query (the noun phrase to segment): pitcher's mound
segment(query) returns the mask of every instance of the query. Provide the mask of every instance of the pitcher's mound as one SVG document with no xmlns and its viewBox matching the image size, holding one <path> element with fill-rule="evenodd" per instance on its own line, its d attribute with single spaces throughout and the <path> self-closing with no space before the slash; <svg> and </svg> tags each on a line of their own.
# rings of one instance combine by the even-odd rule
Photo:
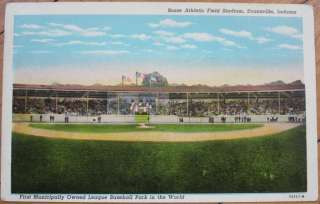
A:
<svg viewBox="0 0 320 204">
<path fill-rule="evenodd" d="M 144 124 L 146 123 L 143 123 L 139 124 L 138 128 L 146 129 L 150 129 L 154 128 L 154 126 L 148 125 Z"/>
</svg>

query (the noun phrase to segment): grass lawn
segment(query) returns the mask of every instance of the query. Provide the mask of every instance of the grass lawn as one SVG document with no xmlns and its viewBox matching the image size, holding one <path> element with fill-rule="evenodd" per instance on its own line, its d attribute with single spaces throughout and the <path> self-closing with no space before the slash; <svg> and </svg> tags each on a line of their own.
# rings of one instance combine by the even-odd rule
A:
<svg viewBox="0 0 320 204">
<path fill-rule="evenodd" d="M 169 193 L 213 193 L 232 192 L 236 193 L 245 192 L 306 192 L 306 135 L 305 127 L 298 127 L 272 136 L 224 141 L 177 143 L 119 142 L 101 141 L 83 141 L 43 138 L 13 133 L 12 142 L 12 193 Z"/>
<path fill-rule="evenodd" d="M 135 124 L 116 125 L 104 124 L 43 124 L 38 123 L 34 124 L 30 124 L 31 127 L 36 128 L 53 130 L 71 132 L 99 133 L 116 132 L 121 132 L 144 131 L 152 131 L 175 132 L 204 132 L 225 131 L 229 131 L 236 130 L 257 128 L 262 126 L 262 124 L 161 124 L 153 125 L 152 124 L 153 128 L 140 128 Z"/>
<path fill-rule="evenodd" d="M 149 121 L 149 115 L 135 115 L 135 122 L 138 123 L 148 123 Z"/>
</svg>

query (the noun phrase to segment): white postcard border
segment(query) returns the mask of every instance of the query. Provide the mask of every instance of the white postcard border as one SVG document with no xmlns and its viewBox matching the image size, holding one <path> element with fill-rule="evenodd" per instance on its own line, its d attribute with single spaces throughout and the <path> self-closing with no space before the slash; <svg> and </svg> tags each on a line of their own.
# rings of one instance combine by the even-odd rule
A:
<svg viewBox="0 0 320 204">
<path fill-rule="evenodd" d="M 308 192 L 286 193 L 225 193 L 203 194 L 173 194 L 176 195 L 184 195 L 184 199 L 124 199 L 115 200 L 105 199 L 101 200 L 97 199 L 90 200 L 92 202 L 246 202 L 269 201 L 301 201 L 316 200 L 318 196 L 317 176 L 317 139 L 316 92 L 314 38 L 313 8 L 311 6 L 273 4 L 235 4 L 213 3 L 126 3 L 114 2 L 111 3 L 7 3 L 5 29 L 4 58 L 3 81 L 2 114 L 1 173 L 1 199 L 9 201 L 42 201 L 49 202 L 64 201 L 81 202 L 89 200 L 79 199 L 69 199 L 65 200 L 57 199 L 20 199 L 21 194 L 11 194 L 11 135 L 12 125 L 11 121 L 12 115 L 12 90 L 13 72 L 11 68 L 13 63 L 13 35 L 14 15 L 21 15 L 78 14 L 119 14 L 117 15 L 126 14 L 137 15 L 150 14 L 155 15 L 159 14 L 164 15 L 208 15 L 208 14 L 190 13 L 188 14 L 168 13 L 166 8 L 185 8 L 189 7 L 196 8 L 226 8 L 230 9 L 234 8 L 239 9 L 286 9 L 297 10 L 296 14 L 226 14 L 222 16 L 270 16 L 303 17 L 304 71 L 306 90 L 307 136 L 307 186 Z M 63 196 L 67 197 L 71 195 L 77 196 L 77 194 L 46 194 L 48 195 Z M 162 195 L 168 197 L 169 194 L 144 194 L 157 196 Z M 298 198 L 290 197 L 297 194 Z M 209 14 L 221 16 L 223 14 Z M 144 195 L 142 194 L 130 194 L 133 195 Z M 33 194 L 23 194 L 26 195 L 35 195 Z"/>
</svg>

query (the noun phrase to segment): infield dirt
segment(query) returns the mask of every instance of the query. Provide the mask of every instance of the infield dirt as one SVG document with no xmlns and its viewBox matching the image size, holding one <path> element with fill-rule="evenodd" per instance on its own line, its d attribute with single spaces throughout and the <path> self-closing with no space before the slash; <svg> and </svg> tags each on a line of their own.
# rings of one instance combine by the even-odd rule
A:
<svg viewBox="0 0 320 204">
<path fill-rule="evenodd" d="M 271 135 L 285 131 L 293 128 L 299 126 L 299 124 L 285 123 L 267 123 L 260 127 L 252 129 L 236 130 L 232 131 L 216 132 L 186 133 L 172 132 L 161 132 L 157 131 L 143 132 L 132 132 L 110 133 L 91 133 L 71 132 L 67 132 L 52 130 L 43 129 L 30 127 L 28 123 L 13 123 L 13 132 L 30 135 L 42 137 L 53 138 L 72 139 L 79 140 L 91 140 L 114 141 L 124 141 L 137 142 L 135 141 L 143 142 L 141 141 L 150 142 L 191 142 L 202 141 L 223 140 L 227 140 L 244 138 L 257 137 Z"/>
</svg>

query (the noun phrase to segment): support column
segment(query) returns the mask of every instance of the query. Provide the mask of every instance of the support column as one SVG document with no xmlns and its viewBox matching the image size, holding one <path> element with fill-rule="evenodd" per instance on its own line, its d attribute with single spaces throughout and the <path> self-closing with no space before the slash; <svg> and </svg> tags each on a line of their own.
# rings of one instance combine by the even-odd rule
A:
<svg viewBox="0 0 320 204">
<path fill-rule="evenodd" d="M 250 92 L 248 92 L 247 99 L 247 104 L 248 108 L 247 109 L 247 114 L 249 112 L 250 108 Z"/>
<path fill-rule="evenodd" d="M 136 86 L 138 86 L 138 75 L 137 77 L 138 73 L 137 71 L 135 76 L 136 78 Z"/>
<path fill-rule="evenodd" d="M 58 113 L 58 101 L 57 92 L 55 95 L 55 113 Z"/>
<path fill-rule="evenodd" d="M 87 93 L 86 102 L 86 115 L 88 116 L 89 102 L 89 92 Z"/>
<path fill-rule="evenodd" d="M 280 99 L 281 95 L 280 97 L 280 92 L 278 92 L 278 112 L 280 116 L 281 112 L 280 114 L 281 111 L 281 97 Z"/>
<path fill-rule="evenodd" d="M 117 97 L 117 115 L 120 115 L 120 96 L 118 92 Z"/>
<path fill-rule="evenodd" d="M 186 95 L 187 93 L 187 115 L 189 118 L 189 93 L 187 91 Z"/>
<path fill-rule="evenodd" d="M 109 111 L 109 106 L 108 93 L 106 95 L 107 106 L 106 109 L 107 115 Z"/>
<path fill-rule="evenodd" d="M 218 103 L 217 107 L 218 111 L 218 115 L 220 115 L 220 98 L 219 93 L 217 93 L 217 97 Z"/>
<path fill-rule="evenodd" d="M 156 98 L 156 105 L 155 103 L 156 107 L 156 114 L 158 114 L 158 111 L 159 107 L 158 109 L 159 103 L 159 93 L 158 91 Z"/>
<path fill-rule="evenodd" d="M 27 111 L 27 107 L 28 97 L 28 93 L 26 89 L 25 91 L 25 105 L 24 110 L 25 108 L 25 114 Z"/>
</svg>

